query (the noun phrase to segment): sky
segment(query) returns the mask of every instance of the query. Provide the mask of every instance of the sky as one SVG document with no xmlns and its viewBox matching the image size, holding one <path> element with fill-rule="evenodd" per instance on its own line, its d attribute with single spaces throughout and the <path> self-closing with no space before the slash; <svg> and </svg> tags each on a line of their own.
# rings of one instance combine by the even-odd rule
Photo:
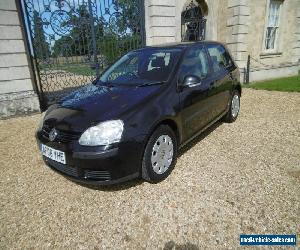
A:
<svg viewBox="0 0 300 250">
<path fill-rule="evenodd" d="M 49 23 L 49 25 L 42 25 L 46 36 L 47 41 L 50 45 L 51 48 L 53 48 L 55 41 L 59 39 L 61 36 L 66 35 L 71 31 L 72 27 L 61 26 L 61 23 L 70 19 L 68 14 L 72 9 L 75 10 L 81 5 L 84 4 L 88 6 L 88 0 L 26 0 L 22 0 L 22 5 L 24 9 L 24 1 L 26 2 L 28 7 L 31 8 L 30 13 L 32 13 L 33 9 L 38 11 L 44 23 Z M 106 9 L 112 14 L 116 12 L 114 9 L 113 0 L 91 0 L 92 9 L 95 16 L 102 17 L 104 18 L 105 22 L 109 22 L 112 15 L 107 14 L 105 10 Z M 26 17 L 25 24 L 28 30 L 28 23 Z M 32 46 L 31 41 L 29 46 L 33 47 Z M 59 9 L 59 1 L 61 5 Z"/>
</svg>

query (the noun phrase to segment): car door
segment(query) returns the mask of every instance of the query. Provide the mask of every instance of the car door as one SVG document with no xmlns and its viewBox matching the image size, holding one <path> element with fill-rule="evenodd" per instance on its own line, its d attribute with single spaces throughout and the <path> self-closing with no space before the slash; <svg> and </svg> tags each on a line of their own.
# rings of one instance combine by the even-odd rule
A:
<svg viewBox="0 0 300 250">
<path fill-rule="evenodd" d="M 232 77 L 231 70 L 232 72 L 232 67 L 236 67 L 235 66 L 224 46 L 216 43 L 207 44 L 207 48 L 211 64 L 211 67 L 213 71 L 213 88 L 210 94 L 214 96 L 214 104 L 212 112 L 213 117 L 217 117 L 223 113 L 226 109 L 230 99 L 231 91 L 233 82 Z"/>
<path fill-rule="evenodd" d="M 185 53 L 178 71 L 178 83 L 181 111 L 181 115 L 183 130 L 183 141 L 185 141 L 191 137 L 207 125 L 211 121 L 211 117 L 213 98 L 209 93 L 212 89 L 213 83 L 211 76 L 211 71 L 207 51 L 203 45 L 197 45 L 188 49 Z M 182 87 L 184 79 L 189 76 L 195 76 L 199 78 L 200 82 L 191 87 Z"/>
</svg>

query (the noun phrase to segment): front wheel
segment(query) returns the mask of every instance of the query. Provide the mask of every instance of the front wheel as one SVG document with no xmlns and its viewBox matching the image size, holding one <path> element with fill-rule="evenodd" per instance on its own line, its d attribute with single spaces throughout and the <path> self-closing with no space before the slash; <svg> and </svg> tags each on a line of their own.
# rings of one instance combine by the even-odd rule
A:
<svg viewBox="0 0 300 250">
<path fill-rule="evenodd" d="M 174 167 L 176 162 L 177 154 L 177 141 L 176 136 L 174 132 L 170 127 L 166 125 L 162 125 L 157 128 L 153 133 L 149 139 L 146 146 L 143 158 L 142 165 L 142 175 L 143 179 L 150 182 L 155 183 L 159 182 L 165 179 L 170 174 Z"/>
<path fill-rule="evenodd" d="M 230 123 L 234 122 L 237 118 L 239 114 L 240 108 L 240 95 L 239 91 L 235 90 L 234 90 L 232 95 L 230 103 L 230 107 L 227 113 L 224 118 L 224 121 L 228 123 Z"/>
</svg>

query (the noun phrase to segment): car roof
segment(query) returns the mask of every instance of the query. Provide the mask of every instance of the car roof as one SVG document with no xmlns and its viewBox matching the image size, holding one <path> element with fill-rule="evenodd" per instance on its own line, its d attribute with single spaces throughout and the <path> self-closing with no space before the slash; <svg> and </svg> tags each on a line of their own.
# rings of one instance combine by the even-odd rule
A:
<svg viewBox="0 0 300 250">
<path fill-rule="evenodd" d="M 216 41 L 212 41 L 204 40 L 202 41 L 193 41 L 181 42 L 167 43 L 155 45 L 147 46 L 145 48 L 178 48 L 185 48 L 190 47 L 196 44 L 211 44 L 213 43 L 223 45 L 222 43 Z"/>
</svg>

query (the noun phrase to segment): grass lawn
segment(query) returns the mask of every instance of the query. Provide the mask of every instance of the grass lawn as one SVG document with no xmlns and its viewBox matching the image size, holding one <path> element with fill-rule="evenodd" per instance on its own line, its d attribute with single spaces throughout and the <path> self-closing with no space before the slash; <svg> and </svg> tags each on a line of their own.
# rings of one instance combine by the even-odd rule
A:
<svg viewBox="0 0 300 250">
<path fill-rule="evenodd" d="M 45 66 L 41 65 L 40 68 L 40 70 L 42 70 L 46 72 L 48 71 L 57 70 L 61 70 L 72 73 L 78 75 L 91 76 L 96 75 L 96 70 L 91 68 L 90 65 L 82 63 L 73 63 L 69 64 L 66 64 L 50 65 L 50 68 L 49 65 Z M 103 69 L 100 69 L 100 73 L 101 71 Z"/>
<path fill-rule="evenodd" d="M 96 73 L 97 72 L 88 65 L 82 64 L 64 64 L 66 65 L 61 65 L 57 68 L 65 71 L 79 75 L 83 75 L 88 76 L 95 75 Z"/>
<path fill-rule="evenodd" d="M 298 76 L 294 76 L 285 78 L 281 78 L 259 82 L 255 82 L 251 83 L 248 85 L 244 85 L 244 87 L 249 88 L 257 89 L 262 90 L 278 91 L 293 92 L 300 92 L 300 75 L 296 75 Z"/>
</svg>

